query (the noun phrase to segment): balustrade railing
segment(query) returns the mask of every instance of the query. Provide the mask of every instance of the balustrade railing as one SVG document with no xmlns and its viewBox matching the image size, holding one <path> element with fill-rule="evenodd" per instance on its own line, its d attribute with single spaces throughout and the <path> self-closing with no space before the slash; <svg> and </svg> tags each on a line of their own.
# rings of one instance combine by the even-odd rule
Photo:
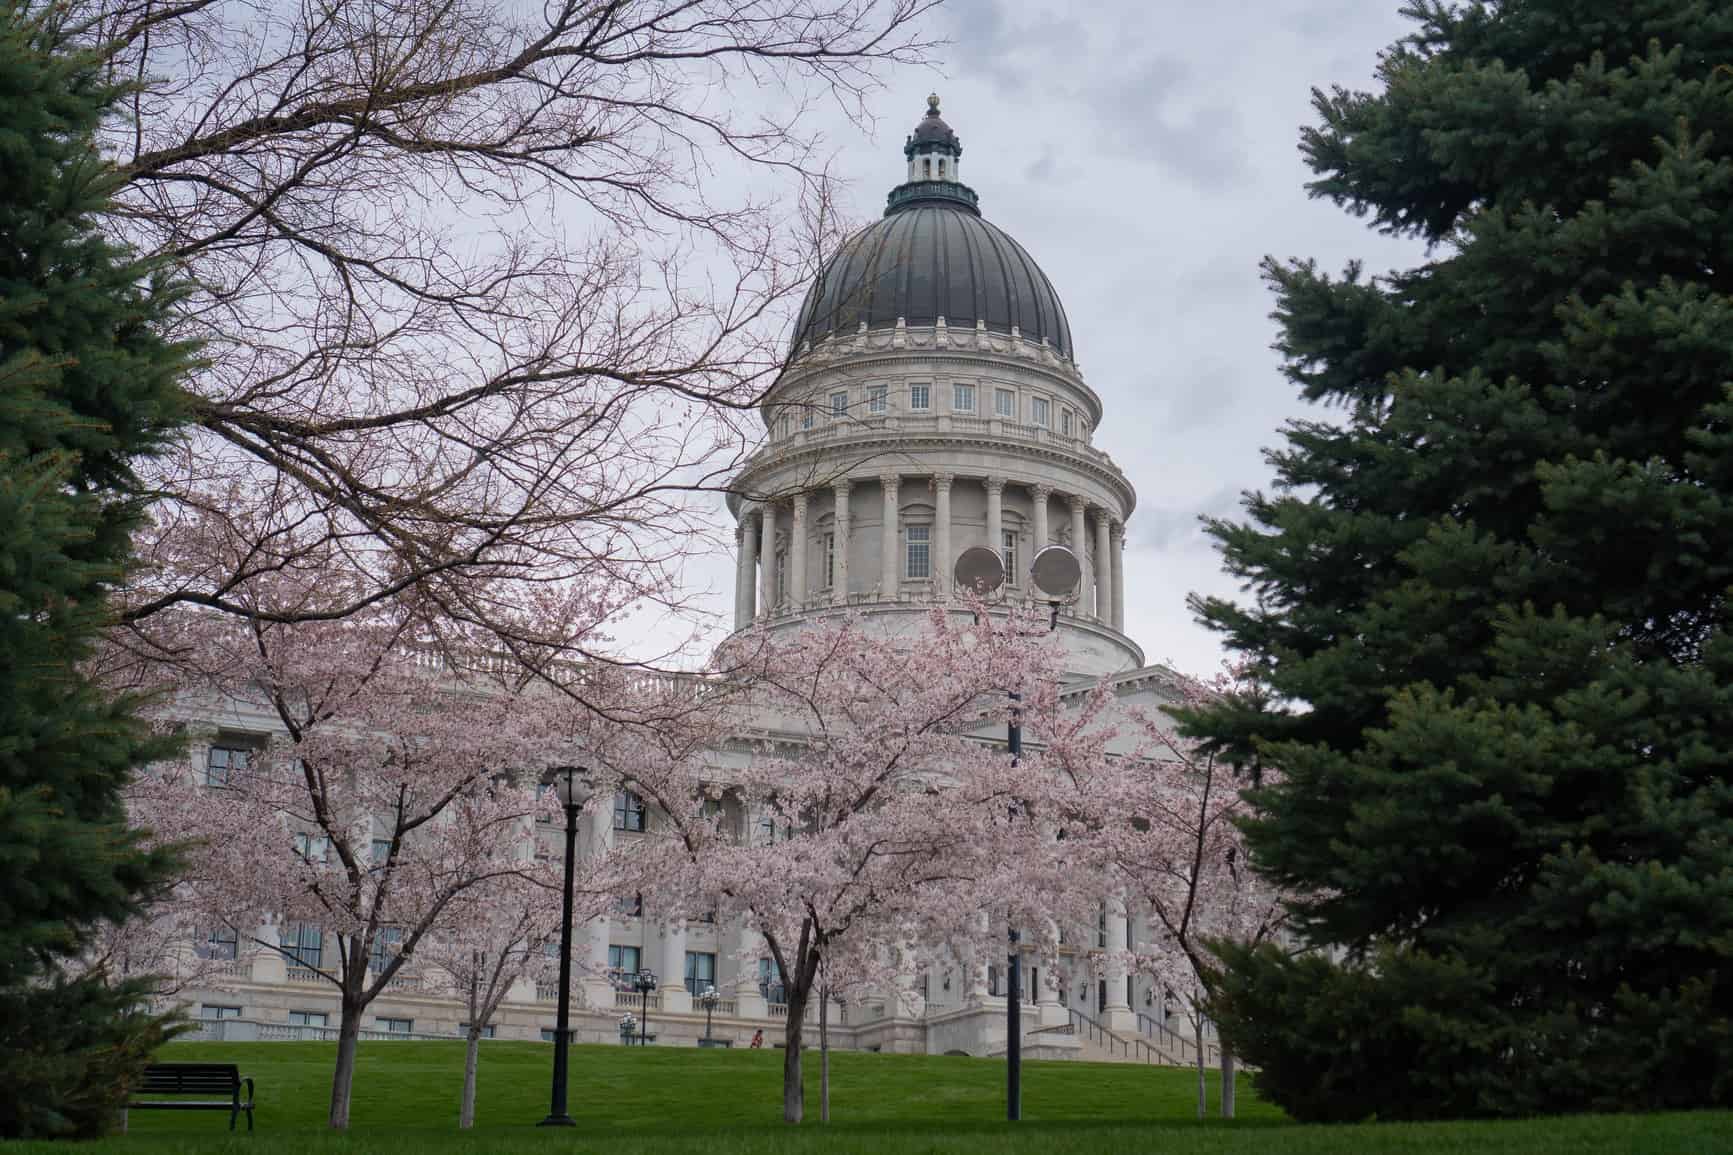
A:
<svg viewBox="0 0 1733 1155">
<path fill-rule="evenodd" d="M 662 998 L 660 993 L 641 994 L 637 992 L 616 990 L 614 994 L 614 1005 L 616 1009 L 625 1009 L 641 1011 L 647 1006 L 651 1011 L 660 1011 L 662 1004 Z"/>
</svg>

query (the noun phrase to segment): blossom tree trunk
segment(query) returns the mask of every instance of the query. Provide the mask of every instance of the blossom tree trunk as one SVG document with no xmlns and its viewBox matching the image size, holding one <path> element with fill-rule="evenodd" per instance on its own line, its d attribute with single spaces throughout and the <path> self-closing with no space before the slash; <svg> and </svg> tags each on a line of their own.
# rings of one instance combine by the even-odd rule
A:
<svg viewBox="0 0 1733 1155">
<path fill-rule="evenodd" d="M 349 1127 L 353 1079 L 358 1049 L 360 1027 L 365 1004 L 345 994 L 341 1001 L 336 1058 L 333 1069 L 328 1117 L 328 1127 L 337 1130 L 345 1130 Z"/>
<path fill-rule="evenodd" d="M 459 1116 L 459 1129 L 473 1128 L 474 1121 L 480 1042 L 483 1032 L 483 1025 L 471 1020 L 466 1033 L 465 1058 Z"/>
<path fill-rule="evenodd" d="M 1221 1085 L 1220 1090 L 1220 1113 L 1223 1118 L 1235 1118 L 1235 1082 L 1236 1064 L 1233 1052 L 1223 1040 L 1220 1050 Z"/>
<path fill-rule="evenodd" d="M 1207 1090 L 1204 1024 L 1202 1015 L 1194 1012 L 1193 1017 L 1196 1052 L 1196 1072 L 1197 1076 L 1196 1095 L 1196 1112 L 1199 1119 L 1205 1118 L 1207 1114 Z"/>
<path fill-rule="evenodd" d="M 829 998 L 828 985 L 821 983 L 819 993 L 820 1004 L 819 1019 L 821 1062 L 820 1091 L 820 1118 L 822 1123 L 828 1123 L 830 1119 L 830 1053 L 828 1043 L 828 1020 Z"/>
</svg>

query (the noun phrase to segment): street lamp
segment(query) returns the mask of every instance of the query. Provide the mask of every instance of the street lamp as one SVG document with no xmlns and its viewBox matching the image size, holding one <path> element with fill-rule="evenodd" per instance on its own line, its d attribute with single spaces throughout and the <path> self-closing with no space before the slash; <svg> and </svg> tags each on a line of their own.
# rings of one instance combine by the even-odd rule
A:
<svg viewBox="0 0 1733 1155">
<path fill-rule="evenodd" d="M 570 1026 L 571 943 L 572 937 L 575 846 L 578 813 L 594 792 L 586 769 L 566 765 L 551 772 L 546 783 L 554 788 L 565 814 L 564 883 L 563 889 L 558 1002 L 550 1112 L 539 1126 L 576 1126 L 567 1109 L 567 1093 Z"/>
<path fill-rule="evenodd" d="M 1049 631 L 1056 630 L 1060 606 L 1075 599 L 1083 575 L 1076 553 L 1062 545 L 1048 545 L 1037 552 L 1031 563 L 1029 574 L 1032 585 L 1047 597 L 1051 608 Z M 1006 1011 L 1007 1033 L 1007 1120 L 1017 1121 L 1021 1119 L 1020 936 L 1014 924 L 1008 924 L 1008 958 Z M 955 587 L 990 594 L 1002 587 L 1005 576 L 1002 558 L 995 549 L 971 546 L 960 555 L 954 569 Z M 1007 745 L 1014 767 L 1019 763 L 1022 748 L 1019 703 L 1021 694 L 1012 689 L 1008 694 L 1013 704 L 1007 726 Z"/>
<path fill-rule="evenodd" d="M 619 1021 L 619 1031 L 623 1045 L 630 1046 L 637 1027 L 637 1019 L 628 1011 Z"/>
<path fill-rule="evenodd" d="M 641 995 L 640 1046 L 647 1045 L 647 1025 L 649 1005 L 648 996 L 657 989 L 657 980 L 653 971 L 648 968 L 638 970 L 633 978 L 633 988 Z"/>
<path fill-rule="evenodd" d="M 712 1026 L 712 1016 L 720 1001 L 720 996 L 713 985 L 708 985 L 699 997 L 699 1001 L 706 1012 L 706 1032 L 704 1041 L 706 1046 L 713 1045 Z"/>
</svg>

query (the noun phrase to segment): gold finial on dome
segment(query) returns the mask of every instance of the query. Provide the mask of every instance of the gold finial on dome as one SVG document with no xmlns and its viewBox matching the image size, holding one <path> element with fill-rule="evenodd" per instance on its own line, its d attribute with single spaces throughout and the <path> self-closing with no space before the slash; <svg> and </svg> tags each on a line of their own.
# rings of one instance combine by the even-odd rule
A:
<svg viewBox="0 0 1733 1155">
<path fill-rule="evenodd" d="M 931 93 L 927 99 L 928 109 L 928 115 L 935 116 L 939 115 L 940 111 L 940 97 L 935 93 Z"/>
</svg>

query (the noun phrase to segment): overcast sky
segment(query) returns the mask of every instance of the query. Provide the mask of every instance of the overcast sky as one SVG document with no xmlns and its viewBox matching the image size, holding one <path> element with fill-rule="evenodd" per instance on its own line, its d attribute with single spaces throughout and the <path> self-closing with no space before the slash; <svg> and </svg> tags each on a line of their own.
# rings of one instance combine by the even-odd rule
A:
<svg viewBox="0 0 1733 1155">
<path fill-rule="evenodd" d="M 1284 420 L 1304 410 L 1278 368 L 1269 294 L 1257 272 L 1263 255 L 1314 257 L 1332 271 L 1356 256 L 1374 270 L 1416 263 L 1418 247 L 1382 237 L 1328 203 L 1307 200 L 1297 142 L 1313 86 L 1371 88 L 1377 53 L 1407 30 L 1395 0 L 1218 0 L 1212 4 L 1128 0 L 1049 4 L 1023 0 L 947 0 L 933 26 L 947 40 L 941 72 L 913 69 L 889 74 L 887 88 L 871 99 L 877 129 L 871 136 L 842 119 L 822 129 L 849 187 L 851 212 L 870 220 L 903 173 L 902 144 L 934 90 L 963 145 L 962 174 L 980 195 L 983 215 L 1018 239 L 1050 276 L 1067 308 L 1082 374 L 1103 399 L 1107 416 L 1096 440 L 1127 472 L 1139 495 L 1127 529 L 1127 628 L 1149 659 L 1207 675 L 1222 659 L 1216 637 L 1194 623 L 1184 604 L 1189 592 L 1234 593 L 1197 521 L 1199 514 L 1233 514 L 1242 491 L 1266 486 L 1270 474 L 1260 455 Z M 708 608 L 731 619 L 732 559 L 718 558 L 687 576 L 713 588 Z"/>
</svg>

